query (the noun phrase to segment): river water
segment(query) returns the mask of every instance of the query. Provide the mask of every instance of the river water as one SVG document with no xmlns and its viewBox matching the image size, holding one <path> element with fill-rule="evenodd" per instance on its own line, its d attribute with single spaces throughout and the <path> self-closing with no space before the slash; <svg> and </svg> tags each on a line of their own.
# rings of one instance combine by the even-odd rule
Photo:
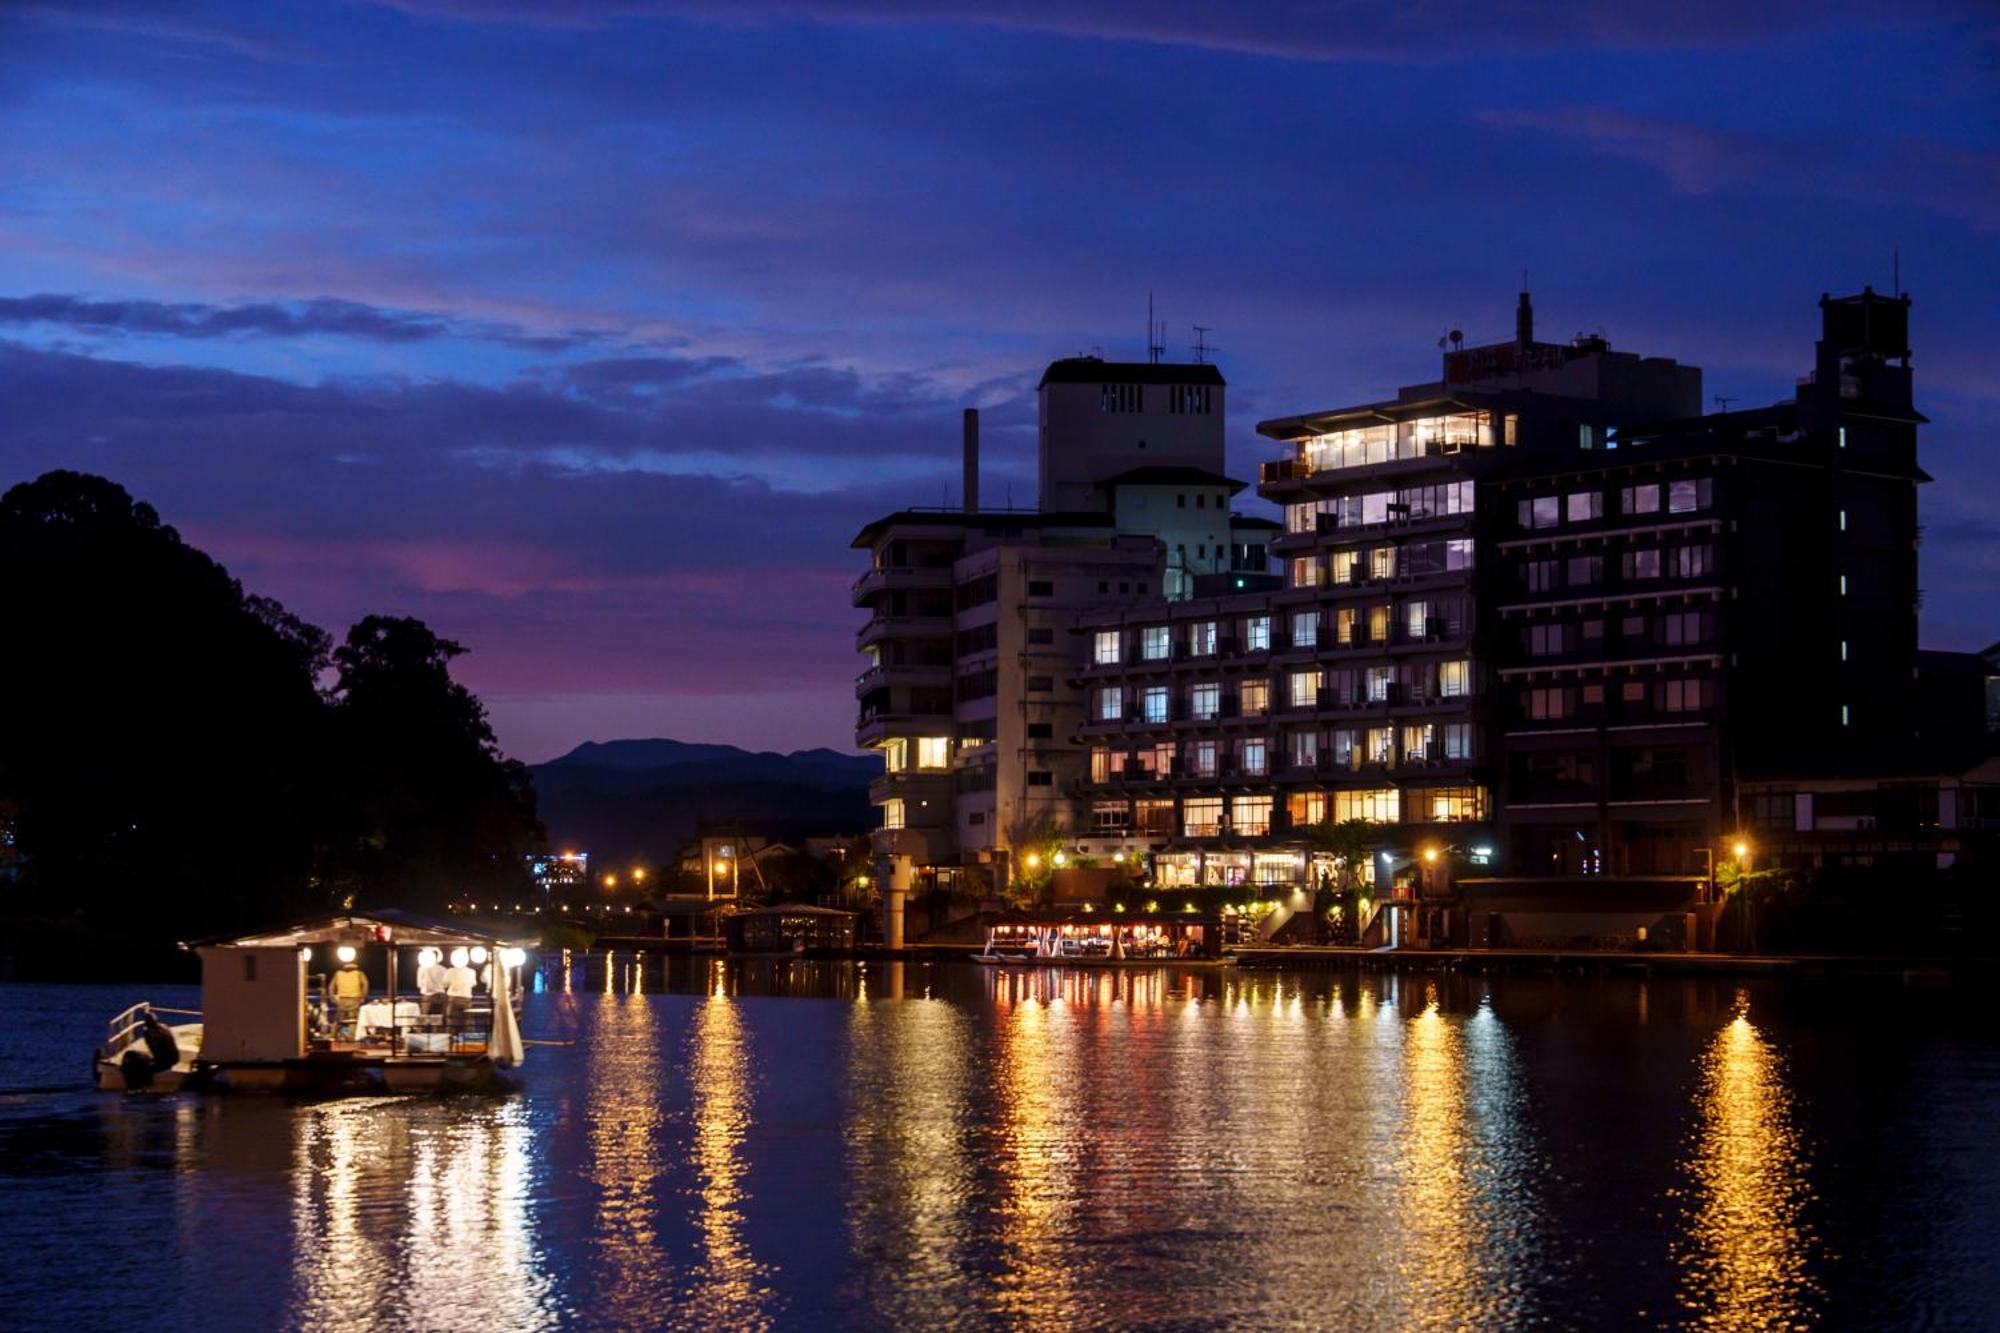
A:
<svg viewBox="0 0 2000 1333">
<path fill-rule="evenodd" d="M 2000 1039 L 1964 993 L 1870 985 L 1258 973 L 1196 970 L 992 971 L 959 965 L 631 960 L 547 965 L 523 1018 L 535 1046 L 513 1096 L 336 1099 L 97 1095 L 78 1080 L 105 1017 L 138 998 L 194 1005 L 194 991 L 0 985 L 0 1326 L 201 1328 L 870 1327 L 1783 1328 L 2000 1327 Z"/>
</svg>

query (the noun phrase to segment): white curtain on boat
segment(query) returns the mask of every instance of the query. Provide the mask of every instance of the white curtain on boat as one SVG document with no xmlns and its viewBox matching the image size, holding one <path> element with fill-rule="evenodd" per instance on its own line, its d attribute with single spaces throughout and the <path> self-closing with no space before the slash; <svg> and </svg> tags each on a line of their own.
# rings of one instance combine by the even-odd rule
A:
<svg viewBox="0 0 2000 1333">
<path fill-rule="evenodd" d="M 498 1067 L 514 1067 L 521 1062 L 524 1047 L 511 1000 L 511 984 L 508 968 L 499 950 L 494 950 L 490 989 L 493 1001 L 493 1014 L 489 1044 L 489 1057 Z"/>
</svg>

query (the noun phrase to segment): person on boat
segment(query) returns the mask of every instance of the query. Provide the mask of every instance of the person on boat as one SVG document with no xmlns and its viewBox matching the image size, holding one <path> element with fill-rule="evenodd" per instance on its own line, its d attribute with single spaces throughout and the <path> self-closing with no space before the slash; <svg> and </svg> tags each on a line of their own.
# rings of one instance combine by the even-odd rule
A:
<svg viewBox="0 0 2000 1333">
<path fill-rule="evenodd" d="M 478 976 L 469 965 L 465 950 L 455 950 L 452 956 L 452 966 L 446 971 L 445 990 L 449 1026 L 455 1030 L 462 1030 L 465 1026 Z"/>
<path fill-rule="evenodd" d="M 428 1017 L 443 1017 L 447 1011 L 446 981 L 448 973 L 440 950 L 425 950 L 417 976 L 423 1014 Z"/>
<path fill-rule="evenodd" d="M 355 1040 L 360 1008 L 368 993 L 369 985 L 366 975 L 351 957 L 335 972 L 330 985 L 337 1013 L 336 1038 L 344 1034 L 347 1040 Z"/>
<path fill-rule="evenodd" d="M 149 1008 L 141 1018 L 142 1031 L 141 1036 L 150 1056 L 154 1072 L 160 1072 L 174 1068 L 179 1062 L 181 1053 L 176 1039 L 170 1028 L 159 1020 Z"/>
</svg>

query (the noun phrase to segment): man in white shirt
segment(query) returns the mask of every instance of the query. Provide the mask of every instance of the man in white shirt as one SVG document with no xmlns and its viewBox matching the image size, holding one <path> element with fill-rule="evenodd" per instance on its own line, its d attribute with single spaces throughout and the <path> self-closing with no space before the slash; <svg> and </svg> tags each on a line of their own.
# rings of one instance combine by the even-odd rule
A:
<svg viewBox="0 0 2000 1333">
<path fill-rule="evenodd" d="M 422 1011 L 426 1017 L 442 1017 L 447 1011 L 446 982 L 448 971 L 444 964 L 441 952 L 437 950 L 425 950 L 417 976 L 417 984 L 421 998 Z"/>
<path fill-rule="evenodd" d="M 475 972 L 468 965 L 463 951 L 454 951 L 452 965 L 445 974 L 444 983 L 449 1024 L 455 1031 L 464 1029 L 477 979 Z"/>
</svg>

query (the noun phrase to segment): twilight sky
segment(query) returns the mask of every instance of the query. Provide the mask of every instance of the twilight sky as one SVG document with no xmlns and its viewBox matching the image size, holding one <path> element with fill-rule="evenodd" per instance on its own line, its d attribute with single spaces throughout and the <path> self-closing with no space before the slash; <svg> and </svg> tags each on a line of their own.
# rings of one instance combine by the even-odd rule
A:
<svg viewBox="0 0 2000 1333">
<path fill-rule="evenodd" d="M 114 477 L 258 590 L 336 632 L 367 611 L 417 615 L 472 649 L 459 674 L 487 700 L 505 748 L 535 762 L 586 739 L 655 734 L 773 748 L 852 744 L 852 532 L 878 511 L 957 498 L 957 409 L 985 409 L 988 502 L 1032 502 L 1033 383 L 1046 360 L 1089 348 L 1137 359 L 1150 288 L 1181 358 L 1193 323 L 1211 326 L 1230 385 L 1233 469 L 1272 455 L 1251 430 L 1258 418 L 1377 397 L 1434 373 L 1437 336 L 1508 337 L 1520 272 L 1528 271 L 1544 338 L 1601 329 L 1616 346 L 1690 360 L 1740 406 L 1779 399 L 1810 365 L 1818 294 L 1888 286 L 1900 246 L 1923 407 L 1925 644 L 1975 648 L 2000 637 L 2000 376 L 2000 21 L 1982 4 L 1800 2 L 1292 4 L 923 0 L 397 0 L 345 3 L 14 0 L 0 8 L 0 487 L 64 465 Z"/>
</svg>

